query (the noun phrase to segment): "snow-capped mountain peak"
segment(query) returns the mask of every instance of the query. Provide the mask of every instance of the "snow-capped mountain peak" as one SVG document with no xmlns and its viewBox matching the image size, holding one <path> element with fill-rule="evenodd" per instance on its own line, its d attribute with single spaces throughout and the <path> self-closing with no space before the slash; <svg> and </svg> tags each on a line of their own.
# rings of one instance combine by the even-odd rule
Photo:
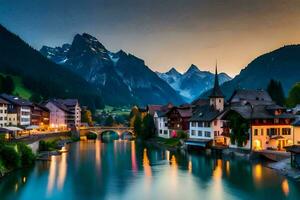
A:
<svg viewBox="0 0 300 200">
<path fill-rule="evenodd" d="M 172 68 L 171 70 L 165 73 L 161 73 L 157 72 L 157 75 L 162 79 L 168 83 L 174 89 L 180 93 L 180 95 L 184 97 L 186 101 L 191 101 L 193 100 L 204 92 L 212 88 L 213 87 L 214 79 L 214 74 L 210 72 L 206 71 L 201 71 L 197 66 L 192 64 L 184 74 L 180 74 L 177 70 Z M 220 84 L 221 84 L 227 81 L 232 80 L 231 79 L 228 75 L 224 73 L 220 73 L 218 77 L 219 77 L 219 80 Z"/>
</svg>

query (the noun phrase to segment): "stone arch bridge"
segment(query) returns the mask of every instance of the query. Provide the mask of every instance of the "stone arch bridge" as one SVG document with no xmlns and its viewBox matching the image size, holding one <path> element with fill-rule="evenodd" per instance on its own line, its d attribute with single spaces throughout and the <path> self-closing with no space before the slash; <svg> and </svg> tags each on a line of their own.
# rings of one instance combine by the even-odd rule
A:
<svg viewBox="0 0 300 200">
<path fill-rule="evenodd" d="M 80 130 L 80 136 L 84 136 L 89 132 L 93 132 L 97 134 L 98 135 L 103 136 L 101 135 L 105 132 L 113 132 L 117 133 L 119 137 L 120 137 L 126 133 L 128 133 L 134 136 L 135 136 L 134 129 L 133 127 L 127 127 L 107 126 L 97 126 L 93 127 L 81 127 Z"/>
</svg>

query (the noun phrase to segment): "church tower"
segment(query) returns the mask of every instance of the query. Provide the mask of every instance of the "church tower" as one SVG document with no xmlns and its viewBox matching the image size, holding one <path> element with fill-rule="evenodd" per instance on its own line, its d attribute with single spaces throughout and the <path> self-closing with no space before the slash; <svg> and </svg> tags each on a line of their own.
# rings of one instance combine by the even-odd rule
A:
<svg viewBox="0 0 300 200">
<path fill-rule="evenodd" d="M 216 63 L 215 75 L 214 86 L 211 93 L 209 97 L 210 101 L 210 105 L 214 107 L 216 110 L 223 111 L 224 109 L 224 96 L 220 88 L 219 84 L 217 68 L 217 64 Z"/>
</svg>

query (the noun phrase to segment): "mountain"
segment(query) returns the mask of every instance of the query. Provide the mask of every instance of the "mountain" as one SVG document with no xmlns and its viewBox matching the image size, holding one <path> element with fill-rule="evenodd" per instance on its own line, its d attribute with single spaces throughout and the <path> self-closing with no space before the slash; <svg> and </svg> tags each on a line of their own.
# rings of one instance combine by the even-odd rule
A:
<svg viewBox="0 0 300 200">
<path fill-rule="evenodd" d="M 113 105 L 120 105 L 137 104 L 141 105 L 152 104 L 163 104 L 170 102 L 177 104 L 183 103 L 183 100 L 179 94 L 171 87 L 146 66 L 144 60 L 136 57 L 121 50 L 115 53 L 108 50 L 94 37 L 86 33 L 75 35 L 72 44 L 65 44 L 60 47 L 51 48 L 53 47 L 43 46 L 40 50 L 41 54 L 56 63 L 61 65 L 65 68 L 69 69 L 76 73 L 92 84 L 98 89 L 102 91 L 103 96 L 105 103 Z"/>
<path fill-rule="evenodd" d="M 78 98 L 83 105 L 88 105 L 91 109 L 100 108 L 103 106 L 99 91 L 95 89 L 92 85 L 76 74 L 71 71 L 56 64 L 48 60 L 37 51 L 32 48 L 20 38 L 9 31 L 0 24 L 0 73 L 9 74 L 13 75 L 22 79 L 24 86 L 36 95 L 46 98 Z"/>
<path fill-rule="evenodd" d="M 169 71 L 165 73 L 161 73 L 157 72 L 157 75 L 166 82 L 177 91 L 185 98 L 185 100 L 190 102 L 204 92 L 212 88 L 213 87 L 214 79 L 214 74 L 210 72 L 206 71 L 201 71 L 197 66 L 193 65 L 191 65 L 187 71 L 183 74 L 181 74 L 173 68 Z M 219 76 L 219 80 L 221 84 L 227 81 L 231 80 L 231 79 L 228 75 L 224 73 L 220 73 Z"/>
<path fill-rule="evenodd" d="M 236 87 L 237 88 L 262 89 L 266 89 L 268 84 L 271 79 L 274 79 L 280 81 L 283 87 L 286 96 L 288 92 L 295 83 L 300 81 L 300 45 L 288 45 L 275 50 L 271 52 L 265 54 L 258 57 L 248 64 L 246 68 L 242 69 L 239 75 L 238 75 L 230 81 L 226 82 L 220 87 L 228 99 Z M 202 96 L 207 96 L 207 93 Z"/>
</svg>

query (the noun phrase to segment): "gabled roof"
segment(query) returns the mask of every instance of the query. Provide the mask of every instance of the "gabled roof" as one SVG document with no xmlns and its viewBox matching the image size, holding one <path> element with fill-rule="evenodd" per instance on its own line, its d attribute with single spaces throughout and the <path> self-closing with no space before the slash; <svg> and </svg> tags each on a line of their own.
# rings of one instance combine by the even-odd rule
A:
<svg viewBox="0 0 300 200">
<path fill-rule="evenodd" d="M 66 106 L 76 106 L 74 105 L 78 104 L 79 101 L 76 99 L 57 99 L 58 102 L 65 105 Z"/>
<path fill-rule="evenodd" d="M 160 111 L 163 106 L 164 105 L 148 105 L 147 107 L 149 114 L 154 115 L 154 113 Z"/>
<path fill-rule="evenodd" d="M 177 110 L 177 111 L 181 117 L 186 118 L 187 118 L 191 117 L 193 112 L 192 107 L 193 106 L 188 105 L 190 106 L 178 107 L 174 107 L 170 109 L 170 110 L 165 113 L 165 115 L 167 115 L 173 110 Z"/>
<path fill-rule="evenodd" d="M 253 105 L 257 105 L 261 104 L 268 105 L 266 104 L 273 105 L 274 105 L 274 103 L 271 98 L 269 94 L 265 91 L 260 89 L 259 90 L 247 89 L 238 89 L 236 90 L 235 90 L 229 100 L 230 103 L 240 103 L 244 101 L 251 103 Z"/>
<path fill-rule="evenodd" d="M 51 99 L 47 101 L 42 105 L 46 105 L 47 103 L 51 103 L 53 104 L 60 109 L 65 112 L 70 113 L 74 113 L 72 112 L 68 109 L 68 107 L 63 104 L 61 103 L 63 102 L 56 100 L 58 99 Z"/>
<path fill-rule="evenodd" d="M 6 101 L 12 104 L 19 106 L 32 106 L 32 103 L 29 101 L 16 96 L 5 94 L 1 94 L 0 97 Z"/>
<path fill-rule="evenodd" d="M 294 119 L 295 117 L 293 114 L 285 112 L 281 114 L 277 115 L 273 114 L 275 113 L 270 112 L 270 109 L 268 109 L 269 105 L 252 105 L 248 103 L 244 105 L 232 105 L 229 109 L 229 111 L 234 111 L 241 115 L 244 119 L 287 119 Z M 276 107 L 275 104 L 274 107 Z"/>
<path fill-rule="evenodd" d="M 202 106 L 198 106 L 195 110 L 190 120 L 191 121 L 205 121 L 209 122 L 214 120 L 215 119 L 220 115 L 224 113 L 217 110 L 215 110 L 213 106 L 209 105 L 204 105 Z"/>
<path fill-rule="evenodd" d="M 0 104 L 8 104 L 10 103 L 6 101 L 2 98 L 0 98 Z"/>
</svg>

